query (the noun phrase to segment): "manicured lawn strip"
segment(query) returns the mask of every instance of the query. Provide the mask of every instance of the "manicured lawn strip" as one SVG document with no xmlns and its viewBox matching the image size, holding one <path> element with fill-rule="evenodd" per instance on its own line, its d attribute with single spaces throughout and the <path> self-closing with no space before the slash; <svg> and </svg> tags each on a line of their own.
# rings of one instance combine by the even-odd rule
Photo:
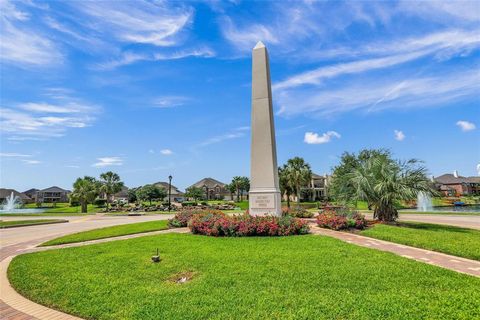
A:
<svg viewBox="0 0 480 320">
<path fill-rule="evenodd" d="M 263 238 L 217 238 L 184 234 L 165 234 L 66 249 L 52 250 L 18 256 L 12 262 L 8 271 L 10 282 L 19 293 L 38 303 L 88 319 L 350 319 L 472 319 L 479 318 L 480 279 L 375 250 L 356 246 L 331 238 L 311 235 L 303 236 Z M 192 281 L 179 285 L 172 281 L 184 273 L 193 275 Z M 163 260 L 156 265 L 149 259 L 158 247 Z"/>
<path fill-rule="evenodd" d="M 10 228 L 27 226 L 40 225 L 46 224 L 61 223 L 68 222 L 67 220 L 59 219 L 40 219 L 38 220 L 22 220 L 4 221 L 0 221 L 0 228 Z"/>
<path fill-rule="evenodd" d="M 0 218 L 3 217 L 60 217 L 81 216 L 88 216 L 93 214 L 68 213 L 46 213 L 42 212 L 44 213 L 17 213 L 16 214 L 10 213 L 6 213 L 0 214 Z"/>
<path fill-rule="evenodd" d="M 476 260 L 480 260 L 480 230 L 470 229 L 445 225 L 410 222 L 402 222 L 397 226 L 393 225 L 377 224 L 371 228 L 361 232 L 362 235 L 393 242 L 421 248 L 445 253 L 457 256 Z"/>
<path fill-rule="evenodd" d="M 133 234 L 168 229 L 167 220 L 160 220 L 158 221 L 153 221 L 129 224 L 115 226 L 91 230 L 72 234 L 50 240 L 40 245 L 41 246 L 57 245 L 71 243 L 82 242 L 92 240 L 100 239 Z"/>
<path fill-rule="evenodd" d="M 56 203 L 55 206 L 52 204 L 44 204 L 43 203 L 41 207 L 38 207 L 45 210 L 42 214 L 62 213 L 70 213 L 68 214 L 76 213 L 81 214 L 81 207 L 79 206 L 70 206 L 70 203 Z M 92 204 L 88 204 L 87 208 L 87 212 L 89 213 L 93 213 L 100 212 L 104 208 L 98 207 Z M 38 208 L 37 205 L 35 203 L 25 204 L 25 208 Z"/>
</svg>

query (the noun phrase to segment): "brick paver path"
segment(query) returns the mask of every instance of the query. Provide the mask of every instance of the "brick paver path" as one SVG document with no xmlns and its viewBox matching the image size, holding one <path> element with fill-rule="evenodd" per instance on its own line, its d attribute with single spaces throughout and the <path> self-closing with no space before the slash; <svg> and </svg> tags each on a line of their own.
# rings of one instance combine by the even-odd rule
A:
<svg viewBox="0 0 480 320">
<path fill-rule="evenodd" d="M 312 224 L 311 225 L 311 230 L 313 234 L 328 236 L 336 238 L 346 242 L 365 247 L 373 248 L 378 250 L 390 252 L 401 256 L 407 258 L 434 265 L 459 272 L 475 276 L 480 277 L 480 261 L 471 260 L 441 253 L 394 243 L 375 239 L 350 233 L 336 231 L 320 228 Z"/>
</svg>

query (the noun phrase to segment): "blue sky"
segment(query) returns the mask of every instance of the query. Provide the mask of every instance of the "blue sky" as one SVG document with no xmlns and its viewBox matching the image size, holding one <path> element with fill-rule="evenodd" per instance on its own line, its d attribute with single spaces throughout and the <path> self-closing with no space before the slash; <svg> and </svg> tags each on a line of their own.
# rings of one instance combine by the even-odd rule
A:
<svg viewBox="0 0 480 320">
<path fill-rule="evenodd" d="M 266 44 L 270 53 L 279 164 L 294 156 L 304 157 L 318 174 L 328 173 L 344 151 L 357 151 L 363 148 L 388 148 L 400 159 L 417 158 L 424 160 L 432 175 L 438 175 L 456 170 L 462 175 L 475 175 L 480 161 L 480 6 L 478 2 L 379 1 L 325 2 L 303 1 L 287 2 L 213 1 L 181 2 L 9 1 L 1 0 L 1 109 L 0 116 L 1 186 L 23 190 L 54 185 L 69 188 L 77 177 L 85 175 L 97 176 L 108 169 L 118 172 L 129 187 L 164 180 L 172 173 L 175 185 L 184 188 L 204 177 L 212 177 L 228 183 L 234 175 L 249 175 L 251 50 L 259 39 Z"/>
</svg>

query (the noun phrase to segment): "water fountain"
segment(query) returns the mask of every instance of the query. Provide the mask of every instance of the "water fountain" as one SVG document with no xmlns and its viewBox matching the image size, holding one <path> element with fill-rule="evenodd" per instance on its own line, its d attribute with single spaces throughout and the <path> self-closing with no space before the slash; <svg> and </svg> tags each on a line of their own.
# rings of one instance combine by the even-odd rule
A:
<svg viewBox="0 0 480 320">
<path fill-rule="evenodd" d="M 432 201 L 431 197 L 426 193 L 424 192 L 419 192 L 417 196 L 417 211 L 427 212 L 428 211 L 432 211 L 433 208 Z"/>
<path fill-rule="evenodd" d="M 11 193 L 0 206 L 0 213 L 4 214 L 5 213 L 16 213 L 14 214 L 21 213 L 39 213 L 44 211 L 44 209 L 25 209 L 21 208 L 23 204 L 21 199 L 20 197 L 15 195 L 13 191 Z"/>
<path fill-rule="evenodd" d="M 18 208 L 22 205 L 22 201 L 21 201 L 20 197 L 16 196 L 12 190 L 11 195 L 7 197 L 4 202 L 1 206 L 1 210 L 8 212 L 12 211 Z"/>
</svg>

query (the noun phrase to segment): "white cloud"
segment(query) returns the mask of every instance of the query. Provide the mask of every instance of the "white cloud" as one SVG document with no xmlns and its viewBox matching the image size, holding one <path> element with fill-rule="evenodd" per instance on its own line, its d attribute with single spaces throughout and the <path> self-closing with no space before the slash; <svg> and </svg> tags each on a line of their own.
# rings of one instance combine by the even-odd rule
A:
<svg viewBox="0 0 480 320">
<path fill-rule="evenodd" d="M 362 78 L 357 81 L 346 82 L 339 88 L 320 88 L 316 87 L 306 88 L 298 88 L 291 90 L 280 91 L 277 95 L 277 103 L 280 107 L 278 114 L 289 116 L 307 113 L 323 116 L 333 115 L 355 110 L 362 110 L 370 112 L 394 108 L 411 108 L 441 106 L 446 103 L 473 97 L 478 97 L 478 91 L 480 87 L 480 74 L 475 70 L 457 70 L 456 72 L 444 73 L 427 77 L 412 76 L 406 79 L 397 79 L 389 74 L 387 77 L 373 79 L 368 81 Z"/>
<path fill-rule="evenodd" d="M 1 106 L 0 117 L 0 132 L 8 136 L 8 140 L 36 140 L 63 136 L 69 128 L 83 128 L 89 126 L 95 119 L 95 114 L 101 109 L 98 106 L 84 102 L 76 98 L 72 98 L 62 94 L 56 94 L 50 98 L 53 102 L 38 102 L 14 103 L 9 106 Z"/>
<path fill-rule="evenodd" d="M 41 162 L 42 161 L 34 160 L 22 160 L 22 162 L 26 163 L 24 164 L 33 165 L 40 164 Z"/>
<path fill-rule="evenodd" d="M 148 153 L 153 154 L 156 152 L 152 149 L 150 149 L 149 148 Z"/>
<path fill-rule="evenodd" d="M 210 138 L 202 142 L 197 146 L 200 147 L 205 147 L 210 145 L 215 144 L 228 140 L 240 138 L 245 136 L 245 132 L 249 130 L 251 128 L 244 126 L 233 129 L 229 132 L 216 136 Z"/>
<path fill-rule="evenodd" d="M 306 132 L 304 138 L 304 142 L 308 144 L 324 144 L 330 142 L 332 138 L 341 138 L 340 134 L 334 131 L 329 131 L 320 135 L 318 133 L 310 132 Z"/>
<path fill-rule="evenodd" d="M 189 99 L 189 98 L 181 96 L 164 96 L 162 97 L 157 97 L 153 102 L 153 107 L 160 108 L 171 108 L 181 106 L 185 104 Z"/>
<path fill-rule="evenodd" d="M 30 157 L 33 155 L 28 154 L 12 153 L 0 153 L 0 157 L 4 157 L 21 158 Z"/>
<path fill-rule="evenodd" d="M 171 155 L 173 154 L 172 150 L 168 149 L 163 149 L 159 152 L 163 155 L 168 155 L 166 156 Z"/>
<path fill-rule="evenodd" d="M 122 53 L 119 57 L 96 65 L 94 69 L 103 70 L 109 70 L 142 61 L 151 61 L 174 60 L 192 57 L 206 58 L 210 58 L 215 56 L 215 52 L 211 49 L 207 47 L 202 47 L 202 48 L 177 51 L 165 53 L 144 53 L 126 52 Z"/>
<path fill-rule="evenodd" d="M 80 166 L 76 165 L 65 165 L 65 167 L 70 168 L 80 168 Z"/>
<path fill-rule="evenodd" d="M 404 140 L 406 136 L 405 135 L 402 131 L 398 130 L 394 130 L 394 132 L 395 140 L 399 141 L 403 141 Z"/>
<path fill-rule="evenodd" d="M 99 161 L 91 165 L 94 167 L 102 167 L 115 166 L 119 166 L 123 165 L 123 159 L 119 157 L 102 157 L 96 159 Z"/>
<path fill-rule="evenodd" d="M 113 37 L 122 42 L 129 43 L 134 43 L 147 44 L 164 47 L 176 45 L 179 40 L 175 37 L 191 22 L 193 15 L 193 8 L 186 6 L 181 6 L 175 7 L 165 2 L 156 2 L 154 3 L 145 1 L 125 2 L 94 1 L 90 2 L 72 3 L 82 16 L 80 17 L 83 21 L 84 26 Z"/>
<path fill-rule="evenodd" d="M 279 42 L 279 41 L 269 28 L 264 25 L 260 24 L 251 24 L 239 29 L 233 22 L 230 18 L 226 17 L 222 20 L 221 29 L 225 38 L 241 51 L 251 51 L 255 45 L 258 41 L 262 41 L 267 44 L 274 44 Z"/>
<path fill-rule="evenodd" d="M 476 127 L 477 126 L 473 123 L 468 121 L 460 120 L 461 121 L 457 121 L 456 124 L 458 126 L 462 129 L 461 130 L 465 132 L 474 130 Z"/>
</svg>

